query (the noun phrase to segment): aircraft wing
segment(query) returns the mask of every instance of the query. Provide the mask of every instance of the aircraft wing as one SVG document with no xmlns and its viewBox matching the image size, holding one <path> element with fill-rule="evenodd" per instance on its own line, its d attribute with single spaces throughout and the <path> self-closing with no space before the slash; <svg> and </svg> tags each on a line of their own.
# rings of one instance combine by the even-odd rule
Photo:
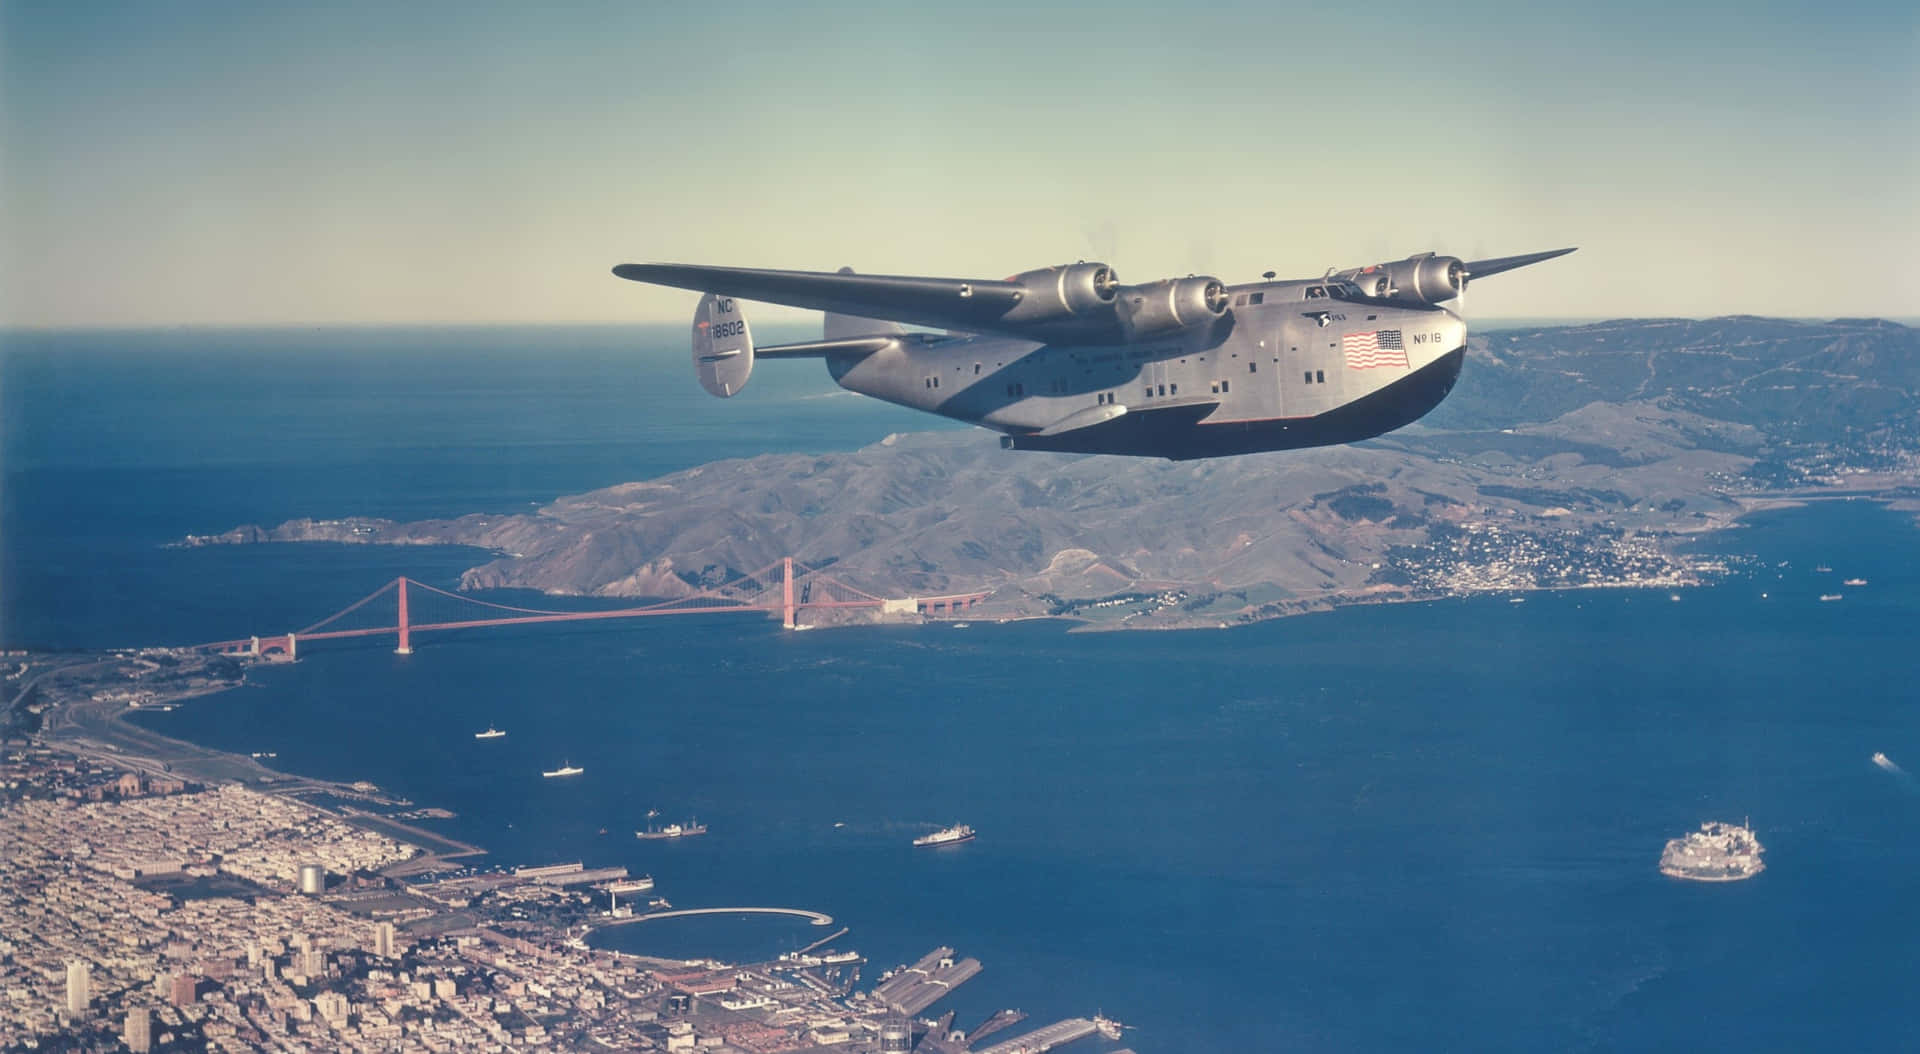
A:
<svg viewBox="0 0 1920 1054">
<path fill-rule="evenodd" d="M 952 330 L 1018 332 L 1018 327 L 995 325 L 1021 301 L 1028 290 L 1020 282 L 796 271 L 667 264 L 622 264 L 612 269 L 615 275 L 629 280 L 846 315 L 861 316 Z"/>
<path fill-rule="evenodd" d="M 1465 264 L 1466 273 L 1472 279 L 1479 279 L 1572 253 L 1576 248 L 1561 249 L 1469 262 Z"/>
</svg>

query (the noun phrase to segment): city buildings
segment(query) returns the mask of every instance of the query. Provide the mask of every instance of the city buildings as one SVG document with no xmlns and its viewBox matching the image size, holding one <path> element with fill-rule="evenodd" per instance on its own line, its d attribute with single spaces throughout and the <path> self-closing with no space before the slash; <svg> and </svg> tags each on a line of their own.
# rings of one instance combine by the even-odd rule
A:
<svg viewBox="0 0 1920 1054">
<path fill-rule="evenodd" d="M 66 981 L 65 1008 L 67 1013 L 76 1018 L 83 1017 L 87 1014 L 91 998 L 90 969 L 86 961 L 69 961 L 66 966 Z"/>
</svg>

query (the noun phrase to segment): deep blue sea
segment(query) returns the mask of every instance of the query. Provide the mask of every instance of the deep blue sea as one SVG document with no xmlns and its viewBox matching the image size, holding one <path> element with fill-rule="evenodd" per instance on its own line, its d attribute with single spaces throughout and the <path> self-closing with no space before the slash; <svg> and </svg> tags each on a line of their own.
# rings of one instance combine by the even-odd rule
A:
<svg viewBox="0 0 1920 1054">
<path fill-rule="evenodd" d="M 1006 1005 L 1045 1020 L 1103 1010 L 1135 1026 L 1123 1042 L 1141 1051 L 1829 1049 L 1907 1045 L 1906 1001 L 1920 972 L 1920 784 L 1868 761 L 1875 751 L 1920 768 L 1915 646 L 1920 635 L 1920 535 L 1908 518 L 1856 500 L 1766 514 L 1704 547 L 1753 558 L 1722 584 L 1681 592 L 1589 591 L 1352 609 L 1227 631 L 1076 635 L 1053 623 L 783 632 L 769 622 L 732 616 L 421 636 L 409 658 L 384 643 L 303 647 L 300 664 L 259 671 L 252 686 L 143 719 L 159 730 L 235 750 L 275 750 L 286 769 L 373 782 L 460 815 L 440 826 L 514 864 L 579 860 L 651 873 L 675 906 L 790 905 L 832 913 L 878 970 L 947 943 L 986 968 L 946 1002 L 967 1026 Z M 764 363 L 745 396 L 720 403 L 697 390 L 676 327 L 9 334 L 0 345 L 0 644 L 57 648 L 192 642 L 300 627 L 402 574 L 450 587 L 474 553 L 307 545 L 163 550 L 183 533 L 346 513 L 406 517 L 523 509 L 556 496 L 758 451 L 847 449 L 934 421 L 836 392 L 815 364 Z M 1748 883 L 1676 883 L 1654 869 L 1663 842 L 1705 820 L 1749 817 L 1767 848 L 1768 871 Z M 766 956 L 822 935 L 801 923 L 723 919 L 624 927 L 619 945 L 667 955 Z M 710 824 L 711 834 L 681 844 L 633 840 L 649 809 Z M 911 836 L 959 820 L 981 831 L 967 846 L 915 852 Z M 571 782 L 539 777 L 565 759 L 587 769 Z M 509 737 L 474 741 L 490 722 Z"/>
</svg>

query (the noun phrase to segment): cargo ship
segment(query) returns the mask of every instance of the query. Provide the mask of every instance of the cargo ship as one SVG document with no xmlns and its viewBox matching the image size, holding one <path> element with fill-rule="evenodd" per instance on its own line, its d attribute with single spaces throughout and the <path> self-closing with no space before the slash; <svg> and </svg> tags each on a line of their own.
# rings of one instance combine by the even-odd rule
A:
<svg viewBox="0 0 1920 1054">
<path fill-rule="evenodd" d="M 973 840 L 976 832 L 969 826 L 961 823 L 952 826 L 914 839 L 912 844 L 916 847 L 928 847 L 957 844 Z"/>
<path fill-rule="evenodd" d="M 499 738 L 504 737 L 506 733 L 490 725 L 488 729 L 480 733 L 475 733 L 474 738 L 480 740 Z"/>
<path fill-rule="evenodd" d="M 568 763 L 563 763 L 562 767 L 556 770 L 543 771 L 542 775 L 546 778 L 565 777 L 577 775 L 584 772 L 584 768 L 572 766 Z"/>
<path fill-rule="evenodd" d="M 650 824 L 646 830 L 635 830 L 635 837 L 643 840 L 672 839 L 702 835 L 708 832 L 707 826 L 691 820 L 685 825 L 674 823 L 661 828 Z"/>
</svg>

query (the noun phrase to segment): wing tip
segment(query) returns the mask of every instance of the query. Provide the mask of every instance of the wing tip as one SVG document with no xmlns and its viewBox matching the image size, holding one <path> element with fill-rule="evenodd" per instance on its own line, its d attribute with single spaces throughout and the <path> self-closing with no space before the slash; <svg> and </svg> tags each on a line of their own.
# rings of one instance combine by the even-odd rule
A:
<svg viewBox="0 0 1920 1054">
<path fill-rule="evenodd" d="M 1468 272 L 1473 278 L 1484 278 L 1567 255 L 1576 251 L 1579 247 L 1575 246 L 1559 249 L 1469 262 L 1465 265 Z"/>
</svg>

